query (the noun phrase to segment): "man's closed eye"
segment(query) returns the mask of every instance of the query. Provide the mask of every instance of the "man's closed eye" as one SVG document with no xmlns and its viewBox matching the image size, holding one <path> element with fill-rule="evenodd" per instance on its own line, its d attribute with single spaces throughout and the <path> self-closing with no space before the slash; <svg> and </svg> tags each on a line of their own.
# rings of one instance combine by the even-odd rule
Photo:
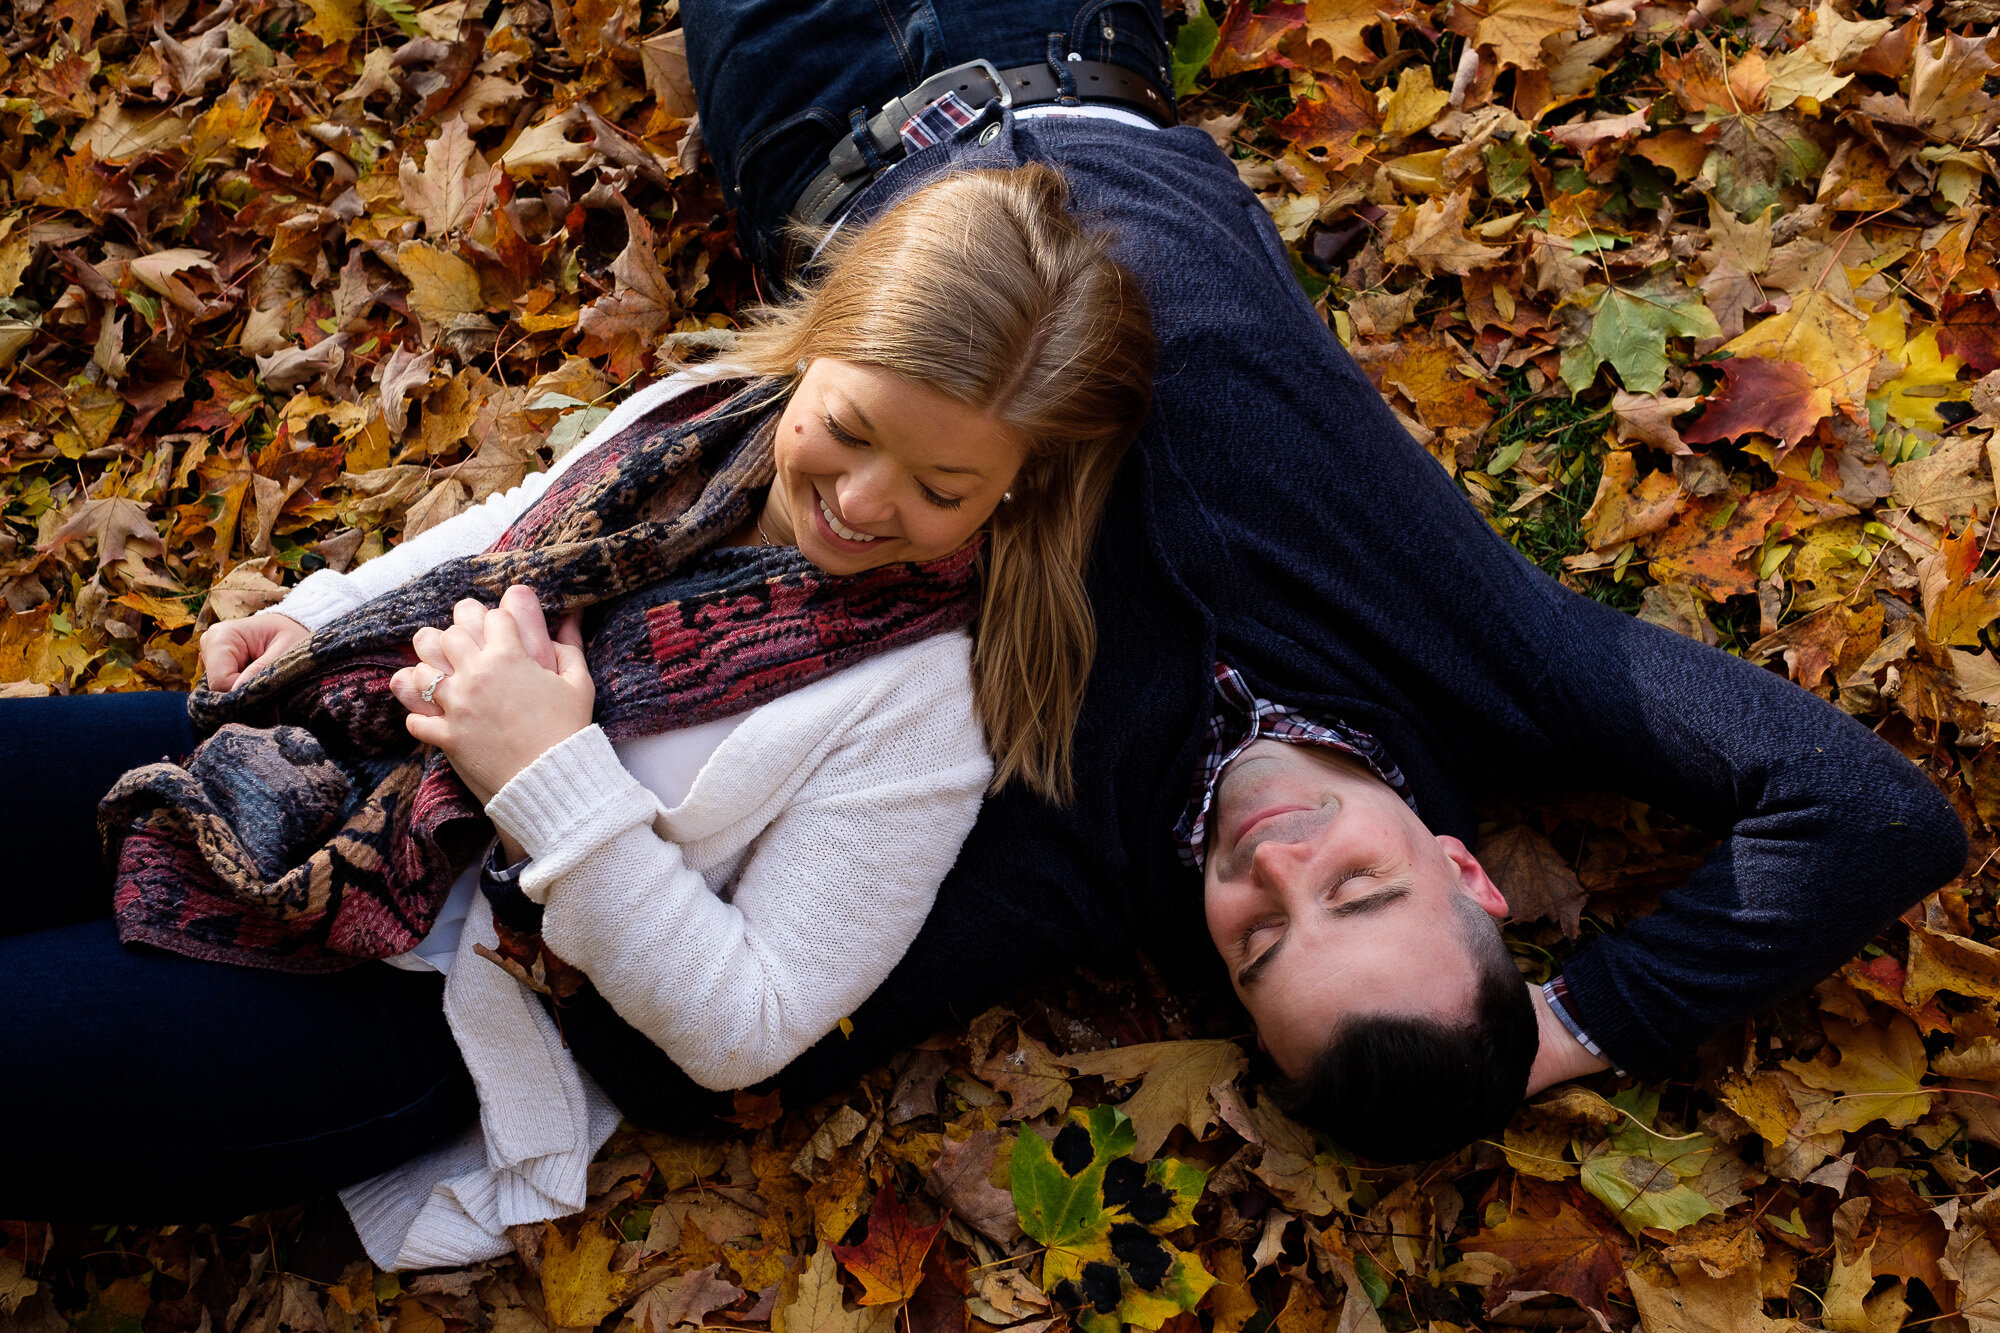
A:
<svg viewBox="0 0 2000 1333">
<path fill-rule="evenodd" d="M 1331 906 L 1325 912 L 1332 920 L 1347 920 L 1378 912 L 1410 897 L 1413 888 L 1406 882 L 1393 882 L 1382 886 L 1369 893 Z M 1292 935 L 1288 930 L 1275 943 L 1242 969 L 1236 980 L 1237 987 L 1246 990 L 1254 986 Z"/>
</svg>

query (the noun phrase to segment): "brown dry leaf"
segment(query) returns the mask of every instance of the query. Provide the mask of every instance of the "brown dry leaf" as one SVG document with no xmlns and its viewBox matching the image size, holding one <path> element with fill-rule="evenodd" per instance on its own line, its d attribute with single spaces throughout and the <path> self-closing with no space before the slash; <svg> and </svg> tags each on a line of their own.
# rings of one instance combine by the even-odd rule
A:
<svg viewBox="0 0 2000 1333">
<path fill-rule="evenodd" d="M 1478 858 L 1507 898 L 1510 921 L 1552 920 L 1560 924 L 1566 938 L 1575 939 L 1579 936 L 1581 913 L 1587 893 L 1568 863 L 1556 851 L 1544 834 L 1525 826 L 1514 826 L 1482 838 L 1477 849 Z"/>
<path fill-rule="evenodd" d="M 628 1315 L 643 1333 L 667 1333 L 681 1326 L 703 1324 L 708 1314 L 732 1305 L 745 1294 L 742 1290 L 718 1276 L 721 1264 L 712 1264 L 650 1288 L 631 1306 Z"/>
<path fill-rule="evenodd" d="M 1415 264 L 1427 277 L 1440 272 L 1461 276 L 1497 261 L 1509 253 L 1505 247 L 1491 246 L 1475 241 L 1466 232 L 1466 218 L 1471 196 L 1469 190 L 1462 190 L 1443 200 L 1433 199 L 1406 211 L 1389 243 L 1384 246 L 1384 258 L 1391 264 Z M 1407 222 L 1409 231 L 1402 231 L 1402 222 Z"/>
<path fill-rule="evenodd" d="M 789 1277 L 785 1285 L 794 1292 L 788 1300 L 782 1295 L 771 1316 L 773 1333 L 891 1333 L 896 1323 L 896 1308 L 888 1306 L 873 1306 L 850 1310 L 846 1305 L 831 1246 L 822 1244 L 816 1249 L 797 1276 L 795 1287 Z"/>
<path fill-rule="evenodd" d="M 1001 1245 L 1011 1244 L 1021 1236 L 1017 1211 L 1010 1191 L 992 1183 L 996 1154 L 1005 1141 L 997 1130 L 979 1129 L 959 1140 L 946 1135 L 940 1152 L 925 1181 L 927 1188 L 962 1222 Z"/>
<path fill-rule="evenodd" d="M 656 258 L 653 231 L 645 219 L 628 205 L 625 210 L 629 242 L 611 266 L 616 285 L 614 291 L 583 308 L 577 322 L 586 355 L 608 355 L 613 368 L 635 366 L 640 355 L 673 319 L 678 297 Z"/>
<path fill-rule="evenodd" d="M 1144 1044 L 1104 1051 L 1061 1057 L 1061 1061 L 1078 1074 L 1099 1076 L 1119 1084 L 1141 1079 L 1140 1087 L 1119 1108 L 1131 1118 L 1137 1137 L 1136 1160 L 1151 1160 L 1175 1126 L 1185 1126 L 1197 1140 L 1205 1135 L 1218 1118 L 1211 1089 L 1232 1082 L 1247 1069 L 1247 1060 L 1240 1046 L 1230 1041 L 1181 1041 Z"/>
<path fill-rule="evenodd" d="M 1994 482 L 1986 473 L 1987 453 L 1982 441 L 1961 438 L 1947 441 L 1939 449 L 1922 458 L 1913 458 L 1892 469 L 1894 502 L 1912 507 L 1926 521 L 1945 525 L 1966 519 L 1975 509 L 1990 514 L 1994 500 Z"/>
<path fill-rule="evenodd" d="M 1725 1277 L 1712 1277 L 1698 1264 L 1688 1264 L 1677 1272 L 1661 1264 L 1644 1264 L 1627 1270 L 1629 1285 L 1643 1327 L 1651 1333 L 1804 1333 L 1804 1326 L 1793 1320 L 1773 1319 L 1764 1313 L 1762 1275 L 1747 1270 Z"/>
<path fill-rule="evenodd" d="M 443 125 L 437 137 L 427 141 L 424 165 L 420 170 L 409 158 L 401 163 L 399 174 L 404 204 L 423 221 L 428 235 L 438 239 L 469 226 L 491 197 L 491 183 L 484 175 L 472 173 L 477 150 L 462 119 L 453 118 Z"/>
<path fill-rule="evenodd" d="M 128 498 L 110 497 L 83 501 L 37 549 L 52 550 L 69 541 L 79 539 L 91 542 L 96 549 L 98 570 L 126 559 L 128 553 L 142 557 L 163 555 L 165 546 L 157 529 L 142 505 Z"/>
</svg>

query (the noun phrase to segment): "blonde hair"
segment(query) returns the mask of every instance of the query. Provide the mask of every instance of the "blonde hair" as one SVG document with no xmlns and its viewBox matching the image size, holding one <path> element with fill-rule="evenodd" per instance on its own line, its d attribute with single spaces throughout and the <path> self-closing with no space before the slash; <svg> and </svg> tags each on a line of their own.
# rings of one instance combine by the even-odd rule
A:
<svg viewBox="0 0 2000 1333">
<path fill-rule="evenodd" d="M 791 300 L 762 311 L 727 356 L 757 373 L 794 381 L 807 360 L 823 357 L 890 370 L 1011 426 L 1028 445 L 1027 461 L 991 521 L 973 658 L 976 707 L 996 762 L 995 790 L 1016 776 L 1051 801 L 1070 799 L 1072 737 L 1095 647 L 1095 626 L 1082 575 L 1099 517 L 1121 459 L 1150 407 L 1155 348 L 1147 305 L 1134 277 L 1110 257 L 1111 237 L 1071 217 L 1064 177 L 1045 165 L 952 174 L 912 193 L 867 226 L 834 235 L 812 277 Z"/>
</svg>

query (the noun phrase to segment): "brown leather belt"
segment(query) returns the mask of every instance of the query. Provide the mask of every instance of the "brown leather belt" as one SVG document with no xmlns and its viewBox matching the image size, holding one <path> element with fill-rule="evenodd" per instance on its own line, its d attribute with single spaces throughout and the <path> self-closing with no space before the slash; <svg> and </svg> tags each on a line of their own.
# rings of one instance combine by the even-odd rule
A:
<svg viewBox="0 0 2000 1333">
<path fill-rule="evenodd" d="M 1000 71 L 990 61 L 976 60 L 935 74 L 908 93 L 889 102 L 866 123 L 866 131 L 877 153 L 873 165 L 852 136 L 844 138 L 829 152 L 827 165 L 808 183 L 791 211 L 794 218 L 812 227 L 826 224 L 873 179 L 882 166 L 902 157 L 901 127 L 935 99 L 954 92 L 975 109 L 995 100 L 1012 107 L 1061 103 L 1065 95 L 1063 82 L 1046 61 Z M 1176 123 L 1174 109 L 1148 79 L 1119 65 L 1072 58 L 1063 66 L 1073 81 L 1073 98 L 1080 103 L 1109 103 L 1133 110 L 1165 127 Z"/>
</svg>

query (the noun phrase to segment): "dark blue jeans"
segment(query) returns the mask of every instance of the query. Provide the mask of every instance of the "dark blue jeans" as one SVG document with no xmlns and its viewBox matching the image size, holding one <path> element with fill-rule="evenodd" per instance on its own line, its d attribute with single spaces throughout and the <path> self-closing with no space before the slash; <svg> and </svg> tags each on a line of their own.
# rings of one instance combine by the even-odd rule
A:
<svg viewBox="0 0 2000 1333">
<path fill-rule="evenodd" d="M 0 1217 L 137 1223 L 220 1220 L 326 1193 L 395 1165 L 465 1129 L 477 1113 L 476 1097 L 441 1011 L 441 977 L 370 964 L 332 975 L 307 976 L 212 964 L 118 942 L 110 915 L 110 876 L 102 861 L 95 824 L 96 803 L 122 772 L 193 748 L 183 694 L 144 693 L 0 701 L 0 952 L 0 1160 Z"/>
<path fill-rule="evenodd" d="M 838 141 L 852 132 L 854 112 L 869 115 L 941 70 L 981 57 L 1004 69 L 1070 55 L 1122 65 L 1149 78 L 1171 100 L 1168 49 L 1158 0 L 1011 0 L 1003 4 L 970 0 L 854 0 L 801 4 L 794 0 L 686 0 L 681 12 L 705 144 L 736 217 L 743 252 L 774 278 L 780 247 L 775 244 L 793 204 Z"/>
</svg>

